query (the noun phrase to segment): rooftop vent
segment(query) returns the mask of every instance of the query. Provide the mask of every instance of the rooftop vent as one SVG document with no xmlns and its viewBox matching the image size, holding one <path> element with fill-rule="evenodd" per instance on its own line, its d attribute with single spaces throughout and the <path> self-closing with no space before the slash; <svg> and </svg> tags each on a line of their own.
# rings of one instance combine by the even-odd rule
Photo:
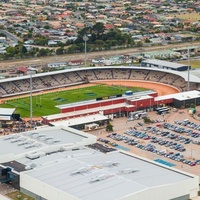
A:
<svg viewBox="0 0 200 200">
<path fill-rule="evenodd" d="M 90 170 L 89 169 L 85 167 L 83 167 L 70 173 L 70 175 L 73 175 L 86 173 Z"/>
<path fill-rule="evenodd" d="M 128 174 L 138 172 L 140 171 L 137 169 L 127 168 L 120 171 L 120 172 L 124 174 Z"/>
<path fill-rule="evenodd" d="M 100 175 L 90 179 L 91 184 L 92 183 L 97 182 L 108 179 L 110 176 L 108 175 L 103 174 L 101 175 Z"/>
<path fill-rule="evenodd" d="M 119 163 L 111 161 L 107 161 L 102 165 L 105 167 L 110 167 L 117 166 Z"/>
<path fill-rule="evenodd" d="M 26 171 L 27 170 L 30 170 L 36 167 L 36 164 L 33 163 L 30 165 L 25 166 Z"/>
<path fill-rule="evenodd" d="M 20 137 L 19 135 L 10 135 L 12 136 L 8 136 L 3 139 L 6 140 L 16 139 Z"/>
</svg>

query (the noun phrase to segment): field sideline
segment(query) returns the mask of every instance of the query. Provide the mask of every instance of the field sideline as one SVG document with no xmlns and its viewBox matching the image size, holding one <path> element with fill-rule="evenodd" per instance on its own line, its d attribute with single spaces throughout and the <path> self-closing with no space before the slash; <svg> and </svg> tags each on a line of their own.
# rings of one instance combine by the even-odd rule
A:
<svg viewBox="0 0 200 200">
<path fill-rule="evenodd" d="M 191 58 L 190 62 L 189 60 L 191 68 L 195 68 L 193 69 L 197 68 L 200 68 L 200 60 L 192 60 Z M 186 64 L 187 66 L 188 62 L 189 61 L 183 61 L 179 62 L 182 64 Z"/>
<path fill-rule="evenodd" d="M 85 88 L 69 89 L 71 90 L 56 91 L 51 93 L 43 94 L 39 94 L 32 97 L 33 118 L 34 117 L 38 117 L 60 113 L 59 109 L 54 106 L 59 105 L 66 104 L 70 103 L 83 101 L 88 100 L 95 99 L 98 97 L 110 96 L 119 94 L 123 94 L 128 90 L 135 92 L 147 90 L 147 89 L 136 87 L 117 86 L 111 85 L 113 86 L 108 86 L 103 84 L 99 84 L 99 85 L 84 87 Z M 15 113 L 19 113 L 22 118 L 31 116 L 30 115 L 30 97 L 22 97 L 22 98 L 7 100 L 2 104 L 0 106 L 2 108 L 16 108 L 16 109 Z"/>
</svg>

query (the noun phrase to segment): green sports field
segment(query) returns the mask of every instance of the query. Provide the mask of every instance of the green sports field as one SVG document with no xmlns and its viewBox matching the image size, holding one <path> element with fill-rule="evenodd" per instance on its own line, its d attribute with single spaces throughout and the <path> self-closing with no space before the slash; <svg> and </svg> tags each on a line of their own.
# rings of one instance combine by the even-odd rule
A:
<svg viewBox="0 0 200 200">
<path fill-rule="evenodd" d="M 200 68 L 200 60 L 190 60 L 190 64 L 191 68 Z M 186 64 L 187 66 L 188 62 L 189 61 L 182 61 L 179 63 Z"/>
<path fill-rule="evenodd" d="M 61 113 L 59 109 L 54 106 L 59 105 L 65 104 L 87 100 L 95 99 L 99 97 L 112 96 L 112 95 L 123 94 L 126 92 L 124 91 L 130 90 L 134 92 L 137 92 L 147 90 L 143 88 L 142 88 L 118 86 L 98 85 L 94 86 L 88 86 L 88 87 L 69 90 L 56 92 L 34 96 L 33 95 L 32 99 L 33 116 L 38 117 L 48 115 L 56 114 L 57 113 Z M 23 98 L 15 99 L 11 100 L 7 100 L 5 103 L 0 105 L 0 107 L 5 108 L 16 108 L 15 114 L 16 113 L 20 114 L 21 117 L 29 117 L 30 115 L 30 97 L 25 97 Z"/>
</svg>

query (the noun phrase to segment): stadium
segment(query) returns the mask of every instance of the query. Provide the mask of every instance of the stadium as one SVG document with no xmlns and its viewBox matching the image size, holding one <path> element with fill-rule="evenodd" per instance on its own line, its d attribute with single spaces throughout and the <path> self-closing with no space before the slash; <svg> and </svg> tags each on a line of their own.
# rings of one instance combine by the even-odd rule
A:
<svg viewBox="0 0 200 200">
<path fill-rule="evenodd" d="M 83 83 L 94 82 L 104 80 L 135 80 L 153 82 L 169 85 L 176 88 L 181 92 L 187 90 L 187 83 L 188 77 L 187 73 L 170 70 L 159 69 L 140 67 L 135 67 L 119 66 L 121 67 L 113 66 L 108 67 L 97 67 L 72 69 L 56 71 L 57 72 L 51 72 L 32 75 L 32 91 L 37 92 L 59 88 L 83 84 Z M 0 81 L 0 97 L 8 97 L 31 93 L 30 92 L 30 75 L 25 76 L 5 79 Z M 195 90 L 199 88 L 200 82 L 199 78 L 191 74 L 190 77 L 190 90 Z"/>
<path fill-rule="evenodd" d="M 62 106 L 60 101 L 58 106 L 53 105 L 58 108 L 54 113 L 41 113 L 40 117 L 44 115 L 43 122 L 57 121 L 73 117 L 83 116 L 89 114 L 96 114 L 100 112 L 99 107 L 103 110 L 103 114 L 114 114 L 119 115 L 122 111 L 126 117 L 129 112 L 144 109 L 149 110 L 147 109 L 155 107 L 161 104 L 166 104 L 171 105 L 175 102 L 173 96 L 167 96 L 165 99 L 165 95 L 188 91 L 188 73 L 170 70 L 151 68 L 124 66 L 111 66 L 109 67 L 102 67 L 80 68 L 56 71 L 52 72 L 24 76 L 6 79 L 0 81 L 0 93 L 2 102 L 8 98 L 19 98 L 30 95 L 30 91 L 36 96 L 45 92 L 53 95 L 57 99 L 59 99 L 59 95 L 54 93 L 55 91 L 66 90 L 72 87 L 87 87 L 92 84 L 98 85 L 102 84 L 115 85 L 137 86 L 141 88 L 151 89 L 151 91 L 144 93 L 134 93 L 134 98 L 130 99 L 130 95 L 125 97 L 117 94 L 113 94 L 119 98 L 113 98 L 113 95 L 110 96 L 102 96 L 102 98 L 94 98 L 93 102 L 80 102 L 81 106 L 80 106 L 74 104 Z M 198 90 L 200 82 L 200 78 L 190 74 L 190 84 L 189 86 L 190 90 Z M 29 100 L 18 103 L 16 106 L 20 107 L 28 112 L 30 107 Z M 195 99 L 185 104 L 185 99 L 175 104 L 179 107 L 183 106 L 187 107 L 192 103 L 199 103 Z M 51 100 L 49 97 L 42 109 L 34 107 L 35 110 L 49 110 L 49 107 L 53 106 L 49 103 Z M 56 116 L 50 117 L 51 120 L 47 120 L 47 115 L 51 115 L 53 114 L 59 114 Z M 163 97 L 156 100 L 156 96 L 163 96 Z M 79 112 L 72 115 L 71 111 L 75 111 Z M 191 96 L 188 92 L 186 96 Z M 66 113 L 70 111 L 70 116 Z M 79 99 L 79 101 L 83 101 L 83 99 Z M 37 105 L 37 98 L 36 100 L 36 107 Z M 85 112 L 81 112 L 82 109 Z"/>
</svg>

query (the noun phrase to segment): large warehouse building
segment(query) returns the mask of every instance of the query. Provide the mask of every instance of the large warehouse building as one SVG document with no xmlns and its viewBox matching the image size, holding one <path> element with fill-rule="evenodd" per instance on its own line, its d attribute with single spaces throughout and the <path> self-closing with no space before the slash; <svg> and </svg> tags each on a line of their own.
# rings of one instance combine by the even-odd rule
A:
<svg viewBox="0 0 200 200">
<path fill-rule="evenodd" d="M 21 191 L 33 197 L 37 200 L 76 200 L 80 199 L 85 200 L 112 200 L 117 199 L 130 200 L 137 199 L 144 200 L 148 199 L 159 200 L 177 200 L 179 199 L 184 200 L 196 196 L 199 188 L 199 178 L 197 176 L 180 171 L 137 156 L 124 151 L 120 151 L 100 145 L 96 143 L 96 137 L 80 131 L 69 128 L 59 127 L 49 127 L 13 135 L 5 136 L 0 138 L 0 143 L 2 151 L 0 153 L 0 164 L 1 182 L 10 182 L 15 188 L 19 187 Z"/>
</svg>

